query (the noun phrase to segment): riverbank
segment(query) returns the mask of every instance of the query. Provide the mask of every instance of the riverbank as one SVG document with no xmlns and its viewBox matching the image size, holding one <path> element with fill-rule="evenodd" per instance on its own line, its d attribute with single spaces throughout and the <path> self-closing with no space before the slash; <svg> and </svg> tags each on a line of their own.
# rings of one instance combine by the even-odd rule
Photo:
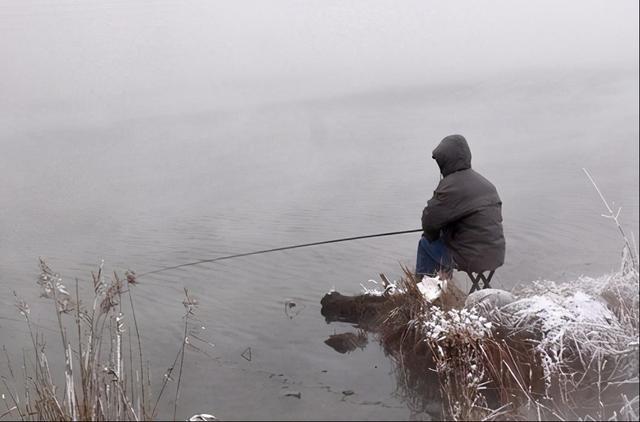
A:
<svg viewBox="0 0 640 422">
<path fill-rule="evenodd" d="M 368 291 L 368 295 L 388 297 L 384 309 L 376 320 L 375 331 L 382 345 L 394 362 L 401 392 L 416 413 L 432 409 L 434 400 L 441 400 L 442 407 L 441 417 L 456 420 L 548 420 L 597 419 L 638 420 L 638 267 L 627 254 L 623 259 L 620 271 L 596 278 L 581 277 L 569 282 L 537 281 L 513 291 L 516 300 L 499 307 L 483 302 L 461 306 L 460 301 L 447 301 L 446 296 L 454 294 L 450 283 L 437 301 L 429 302 L 416 286 L 417 281 L 408 273 L 385 292 Z"/>
</svg>

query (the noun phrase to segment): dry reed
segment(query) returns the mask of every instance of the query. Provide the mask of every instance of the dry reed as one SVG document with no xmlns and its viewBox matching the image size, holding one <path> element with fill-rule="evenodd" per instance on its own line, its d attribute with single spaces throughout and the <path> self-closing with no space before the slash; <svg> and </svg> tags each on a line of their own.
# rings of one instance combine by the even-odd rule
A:
<svg viewBox="0 0 640 422">
<path fill-rule="evenodd" d="M 16 296 L 16 307 L 26 322 L 34 353 L 34 359 L 31 363 L 24 353 L 23 378 L 20 388 L 7 353 L 6 358 L 12 385 L 2 376 L 4 389 L 10 400 L 5 400 L 6 410 L 0 414 L 0 419 L 8 416 L 22 420 L 89 420 L 93 421 L 132 420 L 150 420 L 155 416 L 156 408 L 170 376 L 165 376 L 163 386 L 151 410 L 149 396 L 150 392 L 149 367 L 145 367 L 140 332 L 135 313 L 132 287 L 136 282 L 135 273 L 127 272 L 123 280 L 115 273 L 108 281 L 104 276 L 102 263 L 96 274 L 92 273 L 93 287 L 93 297 L 88 308 L 81 303 L 77 279 L 74 298 L 63 282 L 62 277 L 56 273 L 41 259 L 39 283 L 43 296 L 53 301 L 64 358 L 64 383 L 56 384 L 50 368 L 44 336 L 36 331 L 30 317 L 31 310 L 27 302 Z M 185 322 L 194 317 L 193 312 L 196 302 L 185 290 L 187 312 Z M 132 338 L 124 312 L 124 302 L 129 301 L 134 329 Z M 189 339 L 185 336 L 182 341 L 180 372 L 184 363 L 184 348 Z M 174 412 L 175 420 L 181 374 L 178 382 Z M 77 338 L 72 341 L 72 331 Z M 134 350 L 139 358 L 134 360 Z M 68 326 L 73 326 L 74 330 L 68 330 Z"/>
<path fill-rule="evenodd" d="M 638 411 L 638 271 L 625 264 L 626 271 L 596 279 L 581 278 L 572 283 L 537 282 L 517 293 L 519 300 L 502 308 L 488 309 L 476 306 L 469 308 L 443 307 L 443 303 L 428 303 L 415 287 L 416 280 L 408 273 L 397 283 L 389 301 L 394 304 L 376 330 L 382 344 L 395 363 L 400 391 L 416 413 L 429 408 L 439 390 L 443 407 L 441 417 L 457 420 L 534 419 L 600 419 L 637 420 Z"/>
</svg>

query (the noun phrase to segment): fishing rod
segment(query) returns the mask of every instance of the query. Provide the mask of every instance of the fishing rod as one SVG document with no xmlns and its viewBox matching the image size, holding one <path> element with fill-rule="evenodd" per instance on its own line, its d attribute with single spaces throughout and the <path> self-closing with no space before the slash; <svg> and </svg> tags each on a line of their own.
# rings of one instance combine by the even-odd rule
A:
<svg viewBox="0 0 640 422">
<path fill-rule="evenodd" d="M 336 239 L 281 247 L 256 251 L 218 257 L 210 259 L 205 259 L 177 265 L 162 268 L 136 275 L 136 278 L 151 274 L 155 274 L 175 269 L 202 264 L 215 262 L 235 258 L 281 251 L 301 248 L 319 245 L 335 243 L 370 238 L 390 236 L 411 233 L 422 232 L 424 229 L 415 229 L 413 230 L 409 230 L 374 234 L 359 236 Z"/>
</svg>

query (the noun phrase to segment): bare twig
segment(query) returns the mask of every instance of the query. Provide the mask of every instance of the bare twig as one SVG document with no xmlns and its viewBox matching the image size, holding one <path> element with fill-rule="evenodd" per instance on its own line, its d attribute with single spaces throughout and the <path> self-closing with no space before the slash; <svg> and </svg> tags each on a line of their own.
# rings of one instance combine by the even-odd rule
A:
<svg viewBox="0 0 640 422">
<path fill-rule="evenodd" d="M 586 168 L 582 168 L 584 172 L 596 190 L 605 206 L 609 214 L 603 216 L 607 218 L 611 219 L 616 223 L 617 227 L 621 234 L 631 258 L 633 267 L 637 269 L 638 267 L 638 259 L 636 255 L 636 250 L 632 247 L 628 238 L 618 218 L 621 210 L 620 207 L 615 213 L 612 209 L 597 185 L 590 173 Z"/>
<path fill-rule="evenodd" d="M 141 386 L 141 391 L 142 411 L 140 415 L 143 419 L 147 418 L 146 413 L 147 415 L 146 396 L 144 379 L 143 356 L 141 338 L 136 317 L 134 303 L 132 296 L 131 290 L 132 290 L 130 285 L 128 291 L 129 296 L 136 335 L 138 346 L 139 358 L 140 362 Z"/>
<path fill-rule="evenodd" d="M 188 342 L 188 326 L 189 318 L 193 313 L 194 308 L 197 304 L 197 301 L 189 296 L 187 288 L 184 289 L 185 295 L 185 300 L 182 302 L 186 310 L 184 327 L 184 331 L 181 348 L 180 359 L 179 374 L 177 383 L 175 399 L 174 404 L 173 419 L 176 420 L 177 408 L 179 397 L 180 388 L 184 361 L 185 347 Z"/>
</svg>

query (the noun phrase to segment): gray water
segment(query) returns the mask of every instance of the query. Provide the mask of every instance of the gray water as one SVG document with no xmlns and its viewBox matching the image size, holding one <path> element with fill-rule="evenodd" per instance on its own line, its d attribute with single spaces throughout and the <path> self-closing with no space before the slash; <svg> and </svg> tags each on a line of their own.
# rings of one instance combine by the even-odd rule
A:
<svg viewBox="0 0 640 422">
<path fill-rule="evenodd" d="M 507 289 L 540 278 L 562 281 L 584 275 L 595 276 L 618 269 L 622 242 L 614 223 L 601 217 L 603 204 L 580 169 L 588 166 L 607 198 L 622 207 L 621 218 L 629 233 L 638 233 L 638 85 L 633 72 L 587 71 L 570 75 L 515 76 L 444 88 L 424 87 L 191 115 L 187 113 L 117 121 L 96 125 L 70 124 L 29 126 L 2 137 L 2 208 L 0 253 L 2 317 L 15 317 L 12 290 L 45 309 L 38 317 L 43 326 L 55 325 L 36 289 L 37 257 L 42 256 L 68 280 L 78 277 L 88 285 L 89 274 L 103 258 L 106 270 L 146 272 L 160 267 L 227 254 L 354 235 L 418 228 L 420 212 L 439 178 L 429 153 L 442 136 L 455 131 L 467 135 L 474 154 L 473 166 L 495 183 L 504 202 L 504 224 L 508 247 L 506 264 L 496 273 L 494 286 Z M 209 411 L 225 418 L 408 418 L 411 413 L 394 394 L 396 383 L 391 364 L 376 344 L 348 355 L 340 355 L 322 343 L 331 333 L 349 331 L 349 326 L 325 323 L 320 313 L 319 298 L 332 287 L 343 293 L 357 293 L 360 284 L 382 272 L 395 279 L 401 275 L 400 264 L 413 265 L 417 235 L 403 235 L 262 255 L 175 270 L 143 278 L 135 293 L 147 358 L 153 363 L 156 380 L 170 364 L 180 343 L 183 287 L 200 301 L 198 316 L 206 328 L 201 335 L 215 344 L 208 357 L 195 352 L 188 355 L 180 415 Z M 0 320 L 3 342 L 14 348 L 28 345 L 23 324 Z M 291 320 L 284 312 L 285 300 L 294 300 L 302 311 Z M 282 387 L 302 391 L 302 399 L 281 397 Z M 240 356 L 248 346 L 253 350 L 250 363 Z M 356 394 L 342 401 L 342 390 L 353 390 Z M 163 411 L 172 409 L 169 398 Z"/>
<path fill-rule="evenodd" d="M 623 242 L 613 222 L 601 217 L 605 208 L 581 169 L 589 168 L 608 200 L 623 209 L 619 215 L 628 233 L 638 237 L 638 68 L 612 65 L 551 66 L 535 70 L 481 72 L 450 82 L 422 80 L 387 87 L 374 85 L 345 94 L 319 88 L 294 96 L 300 81 L 284 77 L 225 86 L 193 63 L 172 62 L 176 68 L 154 67 L 188 44 L 159 43 L 157 62 L 136 54 L 165 22 L 167 5 L 177 20 L 200 22 L 171 2 L 159 2 L 152 11 L 141 3 L 130 9 L 113 1 L 96 10 L 63 4 L 61 13 L 36 2 L 31 10 L 10 9 L 0 20 L 5 36 L 0 46 L 13 59 L 4 67 L 0 112 L 0 336 L 15 360 L 30 341 L 15 309 L 13 290 L 32 304 L 34 321 L 45 327 L 55 327 L 50 303 L 39 297 L 37 258 L 41 255 L 71 285 L 77 276 L 85 293 L 90 291 L 90 275 L 103 258 L 107 272 L 132 269 L 140 273 L 171 265 L 228 254 L 358 235 L 419 228 L 421 211 L 440 178 L 430 153 L 442 137 L 455 132 L 466 136 L 473 151 L 473 167 L 495 183 L 502 198 L 507 250 L 506 264 L 496 273 L 493 286 L 508 289 L 540 278 L 563 281 L 617 270 Z M 413 416 L 400 396 L 392 364 L 375 342 L 350 354 L 340 355 L 323 343 L 329 335 L 352 330 L 347 324 L 326 324 L 320 313 L 320 298 L 332 288 L 346 294 L 359 293 L 361 284 L 381 273 L 398 279 L 402 265 L 413 266 L 418 236 L 402 235 L 262 255 L 185 268 L 141 278 L 134 292 L 145 351 L 156 387 L 181 344 L 184 287 L 199 301 L 200 336 L 216 345 L 204 353 L 188 350 L 178 417 L 210 412 L 224 419 L 405 419 Z M 122 30 L 122 9 L 139 21 L 151 14 L 140 40 Z M 171 417 L 173 392 L 161 404 L 161 416 Z M 294 300 L 301 312 L 292 318 L 284 311 L 287 301 Z M 134 67 L 118 66 L 119 48 L 128 45 L 126 62 Z M 30 37 L 29 21 L 48 29 Z M 284 389 L 302 392 L 301 399 L 281 396 Z M 57 13 L 65 17 L 56 25 L 50 18 Z M 240 356 L 250 346 L 251 362 Z M 463 273 L 457 275 L 464 288 L 469 288 Z M 203 35 L 208 27 L 195 25 L 197 34 Z M 256 89 L 264 100 L 253 101 Z M 344 398 L 344 389 L 356 393 Z M 179 89 L 169 83 L 180 79 Z"/>
</svg>

